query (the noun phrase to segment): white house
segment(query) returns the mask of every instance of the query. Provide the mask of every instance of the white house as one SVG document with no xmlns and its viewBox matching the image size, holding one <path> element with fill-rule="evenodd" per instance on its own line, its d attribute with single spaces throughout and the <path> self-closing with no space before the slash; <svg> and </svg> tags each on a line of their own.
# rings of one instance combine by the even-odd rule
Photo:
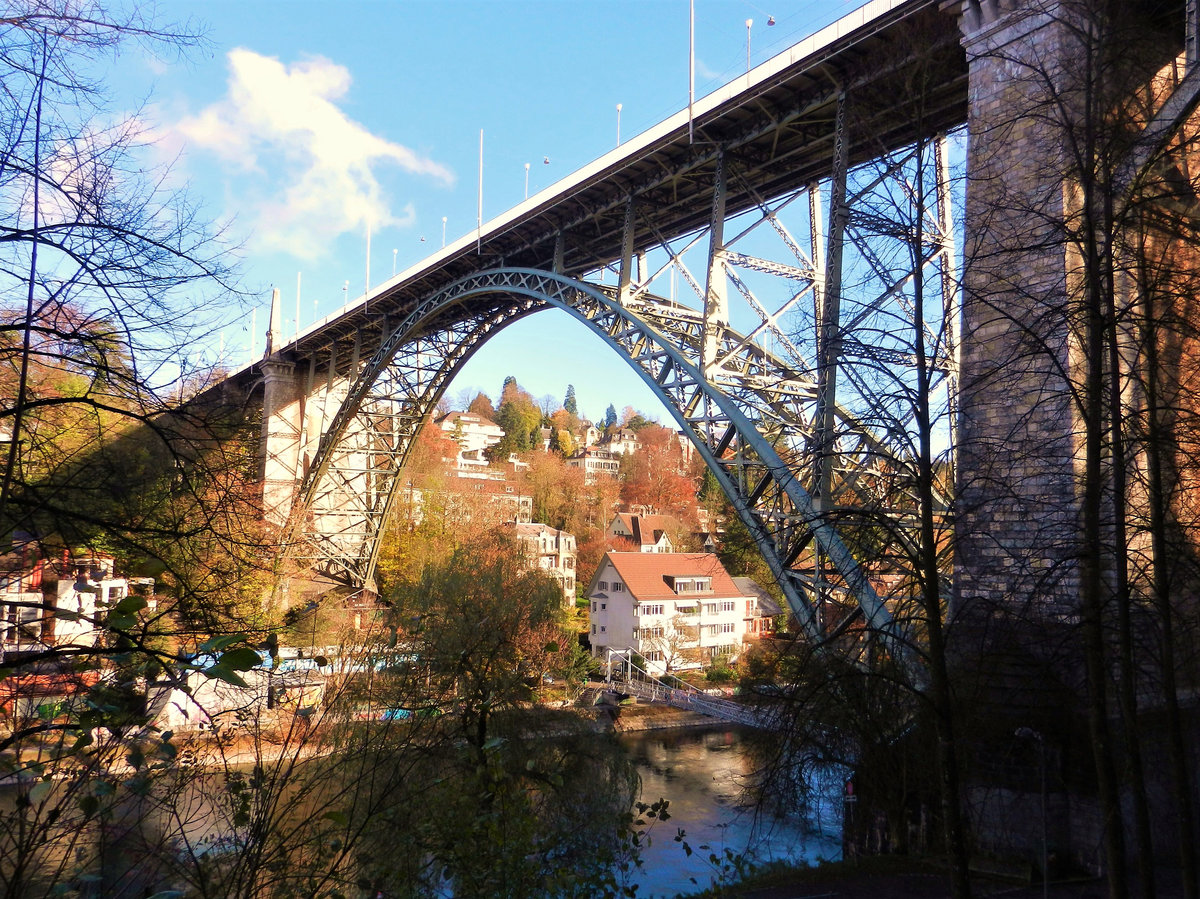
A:
<svg viewBox="0 0 1200 899">
<path fill-rule="evenodd" d="M 636 551 L 646 553 L 674 553 L 674 546 L 668 534 L 668 529 L 679 524 L 668 516 L 651 514 L 647 515 L 621 512 L 617 513 L 605 532 L 618 551 Z"/>
<path fill-rule="evenodd" d="M 0 649 L 3 653 L 24 652 L 66 645 L 89 646 L 95 641 L 95 617 L 134 591 L 153 603 L 154 579 L 128 579 L 114 574 L 112 558 L 99 556 L 51 562 L 43 558 L 27 558 L 27 551 L 18 551 L 7 558 L 0 572 Z"/>
<path fill-rule="evenodd" d="M 441 430 L 458 444 L 459 450 L 456 465 L 459 469 L 475 466 L 485 466 L 489 463 L 484 454 L 487 449 L 499 443 L 505 436 L 505 431 L 493 422 L 475 413 L 463 412 L 451 412 L 437 422 Z"/>
<path fill-rule="evenodd" d="M 566 460 L 566 466 L 584 469 L 584 482 L 591 485 L 601 476 L 616 478 L 619 474 L 620 464 L 618 456 L 606 450 L 595 449 L 589 447 Z"/>
<path fill-rule="evenodd" d="M 576 539 L 572 534 L 541 523 L 510 522 L 506 526 L 513 534 L 521 546 L 531 566 L 547 572 L 560 583 L 564 594 L 564 606 L 574 605 L 576 586 Z"/>
<path fill-rule="evenodd" d="M 623 428 L 613 433 L 604 444 L 604 448 L 610 452 L 620 455 L 632 454 L 638 450 L 640 446 L 636 433 L 632 430 Z"/>
<path fill-rule="evenodd" d="M 717 658 L 734 658 L 740 653 L 746 632 L 746 600 L 715 555 L 702 553 L 670 553 L 610 552 L 605 555 L 589 586 L 589 635 L 594 657 L 606 660 L 609 650 L 631 650 L 645 659 L 649 673 L 661 675 L 675 670 L 703 667 Z"/>
</svg>

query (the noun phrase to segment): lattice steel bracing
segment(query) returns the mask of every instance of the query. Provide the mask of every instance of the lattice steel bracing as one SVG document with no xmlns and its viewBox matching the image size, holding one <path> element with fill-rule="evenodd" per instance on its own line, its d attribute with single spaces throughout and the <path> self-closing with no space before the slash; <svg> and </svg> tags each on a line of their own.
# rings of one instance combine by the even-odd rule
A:
<svg viewBox="0 0 1200 899">
<path fill-rule="evenodd" d="M 497 329 L 532 312 L 554 306 L 576 317 L 633 364 L 694 443 L 754 538 L 797 615 L 815 640 L 827 633 L 821 604 L 830 597 L 854 601 L 872 630 L 893 634 L 892 614 L 871 578 L 884 573 L 875 560 L 856 558 L 843 531 L 884 520 L 892 540 L 915 540 L 909 521 L 917 503 L 907 482 L 913 456 L 913 369 L 919 359 L 941 412 L 953 401 L 953 252 L 946 142 L 941 138 L 850 170 L 832 180 L 838 252 L 830 252 L 822 212 L 829 186 L 809 185 L 726 219 L 714 202 L 721 226 L 626 252 L 615 264 L 615 284 L 591 283 L 541 270 L 503 267 L 471 275 L 429 296 L 388 329 L 371 358 L 347 371 L 347 397 L 323 438 L 298 502 L 307 539 L 297 544 L 297 556 L 328 579 L 354 586 L 369 584 L 391 502 L 403 491 L 403 460 L 417 429 L 464 361 Z M 651 292 L 668 278 L 680 278 L 697 297 L 694 307 Z M 689 267 L 688 251 L 700 249 L 705 271 L 698 278 Z M 775 257 L 766 257 L 760 228 L 774 237 Z M 803 228 L 788 225 L 786 211 L 800 209 Z M 949 441 L 948 429 L 939 437 L 926 426 L 925 439 Z M 739 330 L 730 319 L 750 321 L 751 327 Z M 636 221 L 637 203 L 626 209 Z"/>
<path fill-rule="evenodd" d="M 695 123 L 674 117 L 384 286 L 356 306 L 298 337 L 280 357 L 309 368 L 308 398 L 317 372 L 325 372 L 325 398 L 344 397 L 298 487 L 293 547 L 298 559 L 335 582 L 368 587 L 389 508 L 403 488 L 402 466 L 416 430 L 463 362 L 496 330 L 524 315 L 553 305 L 578 318 L 634 365 L 698 447 L 813 637 L 826 633 L 826 602 L 861 608 L 870 628 L 889 630 L 889 606 L 905 588 L 895 567 L 917 539 L 913 521 L 922 508 L 943 516 L 950 503 L 937 484 L 948 484 L 955 369 L 953 238 L 948 141 L 936 133 L 965 120 L 965 68 L 957 32 L 933 0 L 879 3 L 871 21 L 814 35 L 803 53 L 782 55 L 746 77 L 744 91 L 722 91 L 697 105 Z M 897 102 L 894 87 L 918 70 L 931 72 L 919 120 Z M 938 458 L 933 492 L 914 475 L 914 460 Z M 909 53 L 906 29 L 922 35 L 922 53 Z"/>
</svg>

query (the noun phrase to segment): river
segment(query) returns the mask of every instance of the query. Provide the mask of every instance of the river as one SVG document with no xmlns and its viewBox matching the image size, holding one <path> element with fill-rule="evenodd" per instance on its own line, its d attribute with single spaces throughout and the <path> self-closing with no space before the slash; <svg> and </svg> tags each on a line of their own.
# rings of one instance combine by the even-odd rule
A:
<svg viewBox="0 0 1200 899">
<path fill-rule="evenodd" d="M 9 864 L 23 854 L 40 860 L 30 877 L 28 895 L 87 878 L 92 896 L 135 897 L 170 888 L 188 896 L 266 895 L 274 885 L 281 895 L 306 895 L 308 877 L 329 874 L 323 884 L 344 883 L 340 895 L 535 896 L 528 887 L 566 868 L 587 879 L 619 871 L 621 884 L 637 883 L 639 897 L 671 897 L 735 878 L 740 858 L 759 863 L 779 858 L 797 864 L 840 857 L 840 817 L 835 788 L 811 790 L 777 776 L 766 782 L 767 803 L 750 800 L 772 755 L 770 736 L 734 727 L 704 727 L 500 742 L 482 770 L 471 753 L 442 752 L 430 759 L 410 749 L 369 759 L 358 754 L 301 761 L 283 781 L 244 765 L 210 769 L 167 768 L 153 786 L 117 791 L 104 814 L 80 817 L 83 784 L 46 783 L 29 793 L 36 805 L 22 812 L 18 799 L 28 788 L 0 787 L 0 817 L 8 819 L 0 832 L 0 882 L 10 875 Z M 634 802 L 654 803 L 668 801 L 669 819 L 642 817 L 639 869 L 629 868 L 629 852 L 606 855 L 618 817 Z M 15 827 L 17 821 L 48 812 L 53 804 L 63 817 L 48 831 Z M 260 809 L 269 828 L 262 843 L 253 839 Z M 15 840 L 27 830 L 33 841 L 24 851 Z"/>
<path fill-rule="evenodd" d="M 665 797 L 671 818 L 652 827 L 650 844 L 643 850 L 643 869 L 638 878 L 640 896 L 668 897 L 706 887 L 719 878 L 734 874 L 725 853 L 743 854 L 755 864 L 779 859 L 798 864 L 841 858 L 841 813 L 838 799 L 841 777 L 830 772 L 827 783 L 808 793 L 809 801 L 791 808 L 764 809 L 747 799 L 747 789 L 755 787 L 771 754 L 757 734 L 741 728 L 707 728 L 651 731 L 622 735 L 619 742 L 629 754 L 641 779 L 640 800 L 649 803 Z M 674 838 L 680 828 L 686 833 L 684 839 L 693 851 L 690 856 Z M 768 793 L 777 796 L 788 791 L 769 786 Z"/>
</svg>

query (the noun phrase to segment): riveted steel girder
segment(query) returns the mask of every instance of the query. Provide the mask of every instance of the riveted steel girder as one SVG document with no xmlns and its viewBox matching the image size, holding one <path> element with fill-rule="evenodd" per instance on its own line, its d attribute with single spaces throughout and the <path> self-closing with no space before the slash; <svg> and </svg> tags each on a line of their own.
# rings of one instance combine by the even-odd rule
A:
<svg viewBox="0 0 1200 899">
<path fill-rule="evenodd" d="M 725 360 L 717 383 L 701 375 L 706 329 L 701 313 L 689 315 L 665 301 L 647 299 L 630 309 L 619 303 L 619 291 L 536 270 L 499 269 L 468 277 L 424 301 L 392 332 L 351 381 L 344 402 L 322 441 L 298 503 L 292 555 L 333 581 L 357 587 L 371 582 L 379 543 L 393 500 L 403 490 L 402 465 L 418 428 L 460 366 L 497 328 L 537 310 L 556 306 L 578 319 L 632 364 L 690 438 L 754 538 L 793 609 L 813 640 L 822 639 L 821 623 L 812 602 L 812 573 L 793 566 L 811 546 L 829 561 L 834 588 L 855 599 L 871 629 L 890 639 L 897 638 L 889 611 L 830 520 L 815 510 L 799 469 L 779 453 L 781 432 L 806 430 L 816 385 L 726 327 L 720 338 Z M 465 316 L 467 308 L 488 312 Z"/>
</svg>

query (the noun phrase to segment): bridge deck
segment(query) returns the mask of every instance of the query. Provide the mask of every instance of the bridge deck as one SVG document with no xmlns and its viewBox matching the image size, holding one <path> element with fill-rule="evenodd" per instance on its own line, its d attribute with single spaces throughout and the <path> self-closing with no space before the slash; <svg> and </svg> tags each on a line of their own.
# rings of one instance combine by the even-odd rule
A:
<svg viewBox="0 0 1200 899">
<path fill-rule="evenodd" d="M 843 90 L 853 97 L 854 112 L 849 134 L 851 159 L 867 159 L 914 137 L 914 124 L 892 110 L 893 81 L 912 63 L 914 48 L 938 76 L 931 89 L 924 131 L 949 129 L 965 121 L 967 68 L 954 16 L 938 12 L 938 0 L 874 0 L 695 103 L 691 129 L 686 108 L 484 225 L 480 232 L 460 239 L 384 283 L 344 309 L 309 327 L 281 350 L 283 358 L 327 365 L 333 343 L 358 336 L 364 355 L 378 345 L 388 318 L 393 320 L 420 299 L 473 272 L 500 265 L 553 269 L 558 242 L 561 273 L 578 277 L 621 257 L 627 199 L 632 196 L 639 209 L 633 243 L 639 248 L 700 229 L 709 223 L 714 190 L 712 173 L 718 151 L 736 156 L 738 171 L 726 187 L 726 208 L 731 215 L 770 197 L 828 176 L 832 165 L 835 99 Z M 233 377 L 254 378 L 257 362 L 236 373 Z"/>
</svg>

